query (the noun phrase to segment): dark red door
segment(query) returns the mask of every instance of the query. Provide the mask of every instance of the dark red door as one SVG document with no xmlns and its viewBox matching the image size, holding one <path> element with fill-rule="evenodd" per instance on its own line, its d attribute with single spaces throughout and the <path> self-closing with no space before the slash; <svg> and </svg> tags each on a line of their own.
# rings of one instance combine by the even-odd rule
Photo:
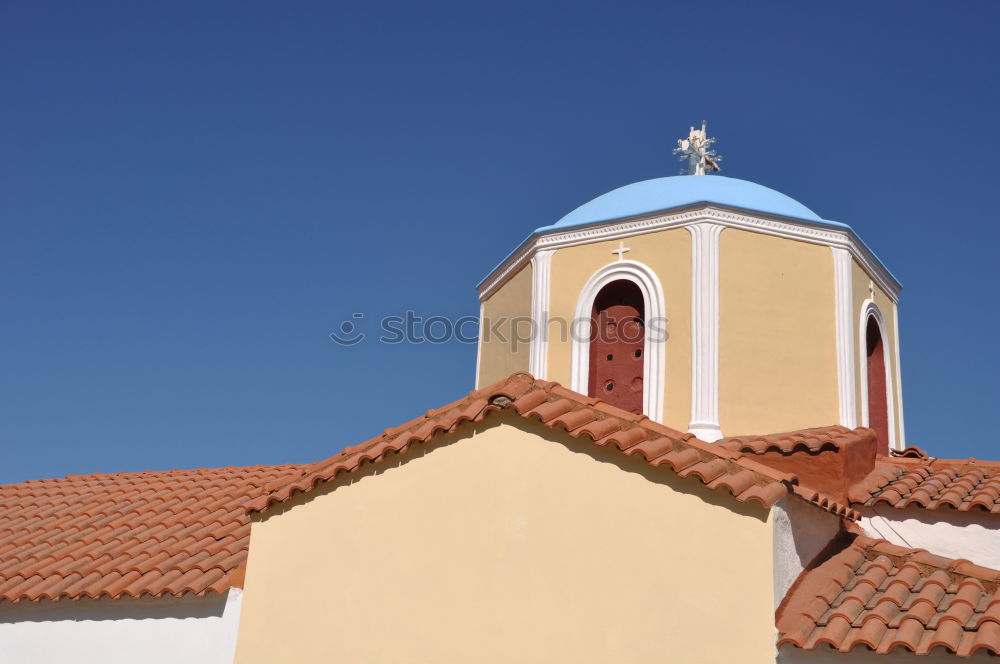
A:
<svg viewBox="0 0 1000 664">
<path fill-rule="evenodd" d="M 867 358 L 867 375 L 869 425 L 876 433 L 878 437 L 878 450 L 880 454 L 887 455 L 889 442 L 887 396 L 887 384 L 885 366 L 884 346 L 879 327 L 874 317 L 869 317 L 867 324 L 866 332 Z"/>
<path fill-rule="evenodd" d="M 644 342 L 645 334 L 642 313 L 639 308 L 630 304 L 615 304 L 594 312 L 594 327 L 590 351 L 589 394 L 632 413 L 641 414 L 643 409 L 644 355 Z"/>
</svg>

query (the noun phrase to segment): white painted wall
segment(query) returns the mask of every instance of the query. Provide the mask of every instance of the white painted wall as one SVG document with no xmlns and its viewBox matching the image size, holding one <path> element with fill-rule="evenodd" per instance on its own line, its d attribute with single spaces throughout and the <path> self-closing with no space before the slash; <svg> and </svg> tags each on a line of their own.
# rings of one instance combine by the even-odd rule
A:
<svg viewBox="0 0 1000 664">
<path fill-rule="evenodd" d="M 978 511 L 960 512 L 946 508 L 931 510 L 917 507 L 897 508 L 882 506 L 860 508 L 863 517 L 860 526 L 871 536 L 881 538 L 902 546 L 925 549 L 935 554 L 951 558 L 967 559 L 979 565 L 1000 570 L 1000 515 L 985 513 Z"/>
<path fill-rule="evenodd" d="M 773 543 L 773 584 L 775 609 L 779 605 L 791 586 L 805 568 L 840 531 L 840 518 L 790 494 L 772 507 Z"/>
<path fill-rule="evenodd" d="M 918 655 L 905 651 L 897 651 L 887 654 L 878 654 L 868 650 L 863 646 L 857 648 L 848 653 L 841 653 L 826 646 L 810 651 L 799 649 L 792 646 L 782 646 L 777 657 L 778 664 L 959 664 L 996 664 L 998 659 L 981 651 L 973 656 L 960 658 L 941 649 L 929 655 Z"/>
<path fill-rule="evenodd" d="M 243 590 L 232 588 L 223 596 L 102 599 L 65 600 L 0 604 L 0 664 L 49 664 L 57 662 L 71 662 L 75 664 L 177 664 L 230 664 L 233 659 Z"/>
</svg>

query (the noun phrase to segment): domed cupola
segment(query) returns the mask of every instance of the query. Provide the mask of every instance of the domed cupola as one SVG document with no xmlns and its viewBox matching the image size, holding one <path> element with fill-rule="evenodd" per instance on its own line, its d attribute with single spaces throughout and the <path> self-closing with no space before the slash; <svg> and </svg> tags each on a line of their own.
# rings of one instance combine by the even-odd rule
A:
<svg viewBox="0 0 1000 664">
<path fill-rule="evenodd" d="M 777 191 L 752 182 L 718 175 L 710 176 L 679 175 L 648 180 L 627 185 L 611 191 L 596 198 L 570 212 L 553 225 L 540 228 L 538 232 L 548 231 L 629 218 L 670 210 L 710 204 L 721 207 L 810 222 L 824 222 L 819 216 L 801 203 Z"/>
<path fill-rule="evenodd" d="M 636 182 L 603 194 L 534 232 L 479 284 L 482 323 L 476 384 L 485 385 L 519 369 L 566 386 L 712 441 L 726 435 L 772 432 L 833 424 L 873 426 L 885 450 L 904 447 L 897 327 L 898 282 L 848 225 L 824 219 L 791 197 L 756 183 L 709 173 L 719 168 L 703 126 L 678 143 L 689 174 Z"/>
</svg>

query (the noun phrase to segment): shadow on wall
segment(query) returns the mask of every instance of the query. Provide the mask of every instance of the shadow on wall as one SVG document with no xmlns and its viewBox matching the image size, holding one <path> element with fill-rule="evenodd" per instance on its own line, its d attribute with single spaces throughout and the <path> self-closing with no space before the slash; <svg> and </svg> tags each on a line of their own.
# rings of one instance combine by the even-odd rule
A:
<svg viewBox="0 0 1000 664">
<path fill-rule="evenodd" d="M 627 455 L 613 446 L 599 446 L 586 436 L 577 438 L 562 430 L 550 428 L 536 421 L 505 414 L 506 423 L 522 430 L 562 444 L 576 453 L 587 455 L 599 462 L 614 465 L 627 472 L 638 474 L 651 482 L 667 486 L 676 491 L 697 497 L 702 503 L 722 508 L 741 515 L 750 517 L 762 522 L 767 522 L 769 510 L 756 503 L 739 502 L 725 489 L 710 489 L 695 477 L 680 477 L 667 465 L 656 467 L 652 466 L 639 455 Z"/>
<path fill-rule="evenodd" d="M 138 598 L 124 597 L 117 599 L 106 597 L 96 599 L 82 598 L 78 600 L 42 600 L 38 602 L 27 601 L 15 603 L 3 602 L 0 606 L 0 624 L 33 622 L 84 621 L 163 619 L 192 619 L 222 617 L 226 602 L 227 594 L 212 594 L 201 597 L 144 597 Z"/>
</svg>

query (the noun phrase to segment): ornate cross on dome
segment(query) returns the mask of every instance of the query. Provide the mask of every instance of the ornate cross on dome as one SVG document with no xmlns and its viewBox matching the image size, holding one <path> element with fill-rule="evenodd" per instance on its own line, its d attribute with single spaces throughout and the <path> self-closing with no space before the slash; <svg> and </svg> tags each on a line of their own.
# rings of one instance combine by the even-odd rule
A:
<svg viewBox="0 0 1000 664">
<path fill-rule="evenodd" d="M 677 139 L 678 146 L 672 153 L 679 155 L 680 161 L 687 161 L 686 167 L 681 170 L 681 174 L 694 175 L 704 175 L 708 172 L 721 170 L 717 163 L 723 159 L 714 152 L 716 151 L 709 149 L 716 139 L 707 137 L 706 121 L 703 121 L 701 129 L 690 127 L 689 136 L 685 139 Z"/>
</svg>

